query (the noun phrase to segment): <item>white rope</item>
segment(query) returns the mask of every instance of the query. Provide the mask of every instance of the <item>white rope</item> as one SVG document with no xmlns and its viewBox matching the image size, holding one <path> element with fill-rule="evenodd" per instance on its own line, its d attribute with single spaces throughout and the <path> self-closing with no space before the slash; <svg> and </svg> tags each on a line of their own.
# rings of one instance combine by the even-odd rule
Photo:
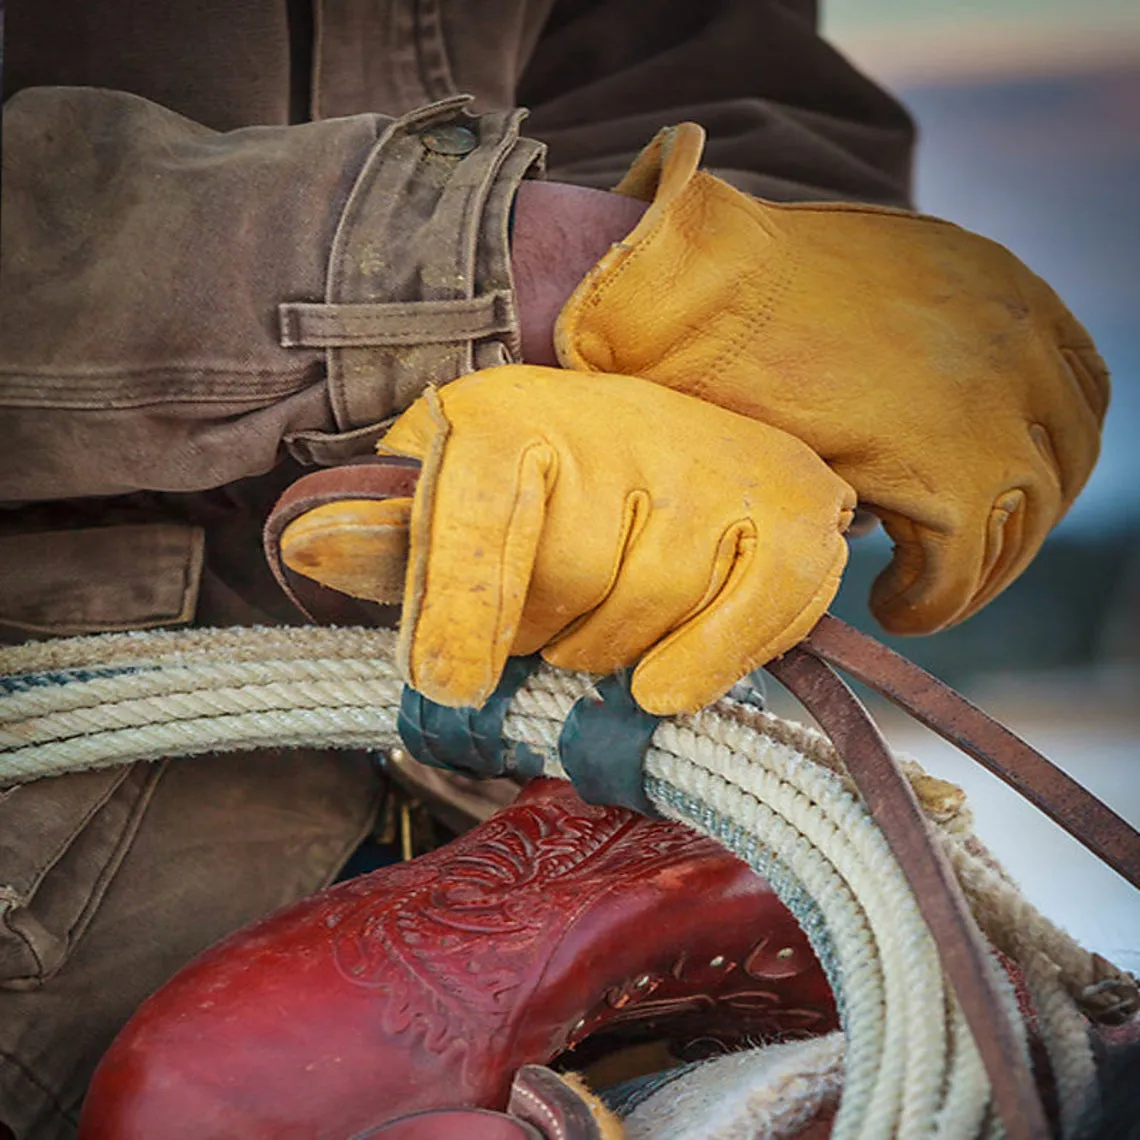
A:
<svg viewBox="0 0 1140 1140">
<path fill-rule="evenodd" d="M 390 682 L 320 679 L 213 687 L 205 703 L 197 692 L 175 691 L 155 696 L 110 701 L 98 705 L 16 721 L 0 727 L 0 748 L 17 749 L 40 743 L 80 738 L 89 739 L 97 734 L 149 726 L 160 722 L 191 721 L 207 717 L 229 717 L 244 714 L 283 712 L 299 709 L 372 708 L 398 703 L 400 687 Z"/>
<path fill-rule="evenodd" d="M 936 949 L 901 870 L 826 737 L 755 710 L 724 702 L 695 716 L 660 722 L 646 758 L 647 787 L 659 810 L 718 839 L 762 871 L 802 920 L 838 995 L 847 1045 L 844 1092 L 833 1133 L 837 1140 L 973 1140 L 992 1123 L 986 1074 L 960 1009 L 943 979 Z M 303 627 L 109 635 L 32 644 L 0 651 L 0 733 L 0 784 L 167 756 L 266 747 L 338 747 L 388 749 L 397 746 L 396 718 L 401 692 L 391 631 Z M 970 832 L 963 812 L 932 813 L 947 853 L 987 937 L 1026 970 L 1070 1128 L 1091 1095 L 1092 1056 L 1074 998 L 1100 977 L 1093 957 L 1035 911 Z M 556 748 L 564 720 L 593 679 L 542 667 L 517 694 L 504 722 L 504 736 L 544 754 L 547 774 L 562 775 Z M 921 796 L 924 773 L 905 765 Z"/>
<path fill-rule="evenodd" d="M 1060 1108 L 1061 1133 L 1064 1138 L 1076 1137 L 1082 1120 L 1093 1105 L 1096 1092 L 1096 1067 L 1086 1022 L 1059 980 L 1060 967 L 1041 952 L 1031 952 L 1022 963 L 1037 1019 L 1038 1027 L 1049 1055 Z"/>
<path fill-rule="evenodd" d="M 11 726 L 21 720 L 82 709 L 97 711 L 117 703 L 128 693 L 131 699 L 156 698 L 180 693 L 215 692 L 228 687 L 284 682 L 299 684 L 310 681 L 349 685 L 354 682 L 376 684 L 389 679 L 378 675 L 378 663 L 374 661 L 324 659 L 315 660 L 235 662 L 231 664 L 197 663 L 191 668 L 174 664 L 153 665 L 150 670 L 52 686 L 34 688 L 11 694 L 3 702 L 4 724 Z M 389 683 L 398 694 L 402 683 L 393 671 Z M 341 702 L 338 693 L 332 703 Z"/>
<path fill-rule="evenodd" d="M 0 677 L 48 673 L 59 670 L 123 666 L 145 666 L 157 663 L 211 664 L 255 660 L 295 661 L 326 658 L 376 662 L 378 668 L 395 673 L 394 654 L 396 635 L 392 630 L 355 627 L 304 626 L 300 627 L 243 627 L 106 634 L 32 642 L 0 649 Z"/>
<path fill-rule="evenodd" d="M 937 1116 L 935 1134 L 937 1140 L 949 1140 L 953 1137 L 977 1137 L 986 1117 L 988 1102 L 988 1077 L 960 1006 L 952 993 L 947 992 L 946 997 L 950 1034 L 949 1047 L 955 1062 L 949 1069 L 944 1097 Z"/>
<path fill-rule="evenodd" d="M 877 1015 L 884 1023 L 886 1040 L 874 1071 L 875 1085 L 867 1111 L 869 1120 L 889 1126 L 898 1115 L 898 1136 L 928 1135 L 932 1127 L 945 1066 L 945 1026 L 937 1016 L 943 1008 L 942 981 L 936 950 L 899 868 L 859 801 L 850 796 L 830 773 L 778 748 L 766 749 L 764 759 L 750 748 L 736 725 L 713 722 L 702 713 L 703 722 L 670 741 L 676 730 L 664 724 L 661 728 L 674 762 L 671 782 L 682 782 L 675 764 L 688 763 L 712 775 L 719 772 L 727 783 L 747 792 L 752 799 L 723 800 L 715 783 L 701 796 L 752 831 L 758 827 L 758 805 L 767 804 L 794 827 L 844 877 L 863 908 L 866 921 L 874 933 L 885 982 L 884 1005 Z M 834 1128 L 837 1136 L 867 1134 L 853 1119 L 848 1127 L 842 1110 Z M 646 762 L 651 772 L 661 758 L 652 751 Z M 709 744 L 717 735 L 731 738 L 718 748 Z M 858 1089 L 859 1076 L 853 1073 L 848 1079 Z"/>
<path fill-rule="evenodd" d="M 883 962 L 882 949 L 861 902 L 827 858 L 812 847 L 810 840 L 768 807 L 754 801 L 723 778 L 660 755 L 649 759 L 650 770 L 660 779 L 709 804 L 743 829 L 762 828 L 767 841 L 820 907 L 841 966 L 845 1034 L 848 1041 L 845 1089 L 833 1134 L 838 1139 L 854 1135 L 866 1138 L 894 1136 L 902 1090 L 897 1078 L 900 1048 L 896 998 L 893 973 Z M 658 805 L 675 819 L 684 817 L 663 799 Z"/>
</svg>

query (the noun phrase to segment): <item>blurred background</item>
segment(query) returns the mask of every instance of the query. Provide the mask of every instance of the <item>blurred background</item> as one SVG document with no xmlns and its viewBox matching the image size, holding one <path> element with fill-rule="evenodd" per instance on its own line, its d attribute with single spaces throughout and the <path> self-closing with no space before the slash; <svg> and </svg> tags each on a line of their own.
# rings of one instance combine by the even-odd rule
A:
<svg viewBox="0 0 1140 1140">
<path fill-rule="evenodd" d="M 918 121 L 917 205 L 1003 242 L 1052 284 L 1093 335 L 1113 375 L 1113 394 L 1101 461 L 1085 492 L 1024 576 L 985 610 L 958 628 L 926 639 L 883 639 L 963 691 L 1068 770 L 1134 823 L 1140 826 L 1140 2 L 1129 0 L 822 0 L 825 35 L 861 67 L 900 96 Z M 930 770 L 967 787 L 979 830 L 1041 908 L 1088 945 L 1132 970 L 1140 970 L 1140 895 L 989 775 L 930 735 L 883 709 L 885 729 L 897 747 L 914 755 Z M 857 542 L 836 613 L 880 637 L 865 605 L 869 583 L 888 558 L 889 546 L 881 532 Z"/>
</svg>

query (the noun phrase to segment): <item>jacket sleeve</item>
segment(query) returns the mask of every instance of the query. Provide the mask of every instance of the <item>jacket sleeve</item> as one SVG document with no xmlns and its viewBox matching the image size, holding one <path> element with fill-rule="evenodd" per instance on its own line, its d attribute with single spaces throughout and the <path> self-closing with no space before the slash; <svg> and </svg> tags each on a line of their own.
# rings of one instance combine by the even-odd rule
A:
<svg viewBox="0 0 1140 1140">
<path fill-rule="evenodd" d="M 746 192 L 776 200 L 848 200 L 909 207 L 914 126 L 907 112 L 895 99 L 863 76 L 818 34 L 815 0 L 558 0 L 520 77 L 517 100 L 533 110 L 527 129 L 550 146 L 549 178 L 606 188 L 614 186 L 639 151 L 660 127 L 688 119 L 701 123 L 710 135 L 705 160 L 711 169 Z"/>
<path fill-rule="evenodd" d="M 369 449 L 390 419 L 427 384 L 518 358 L 518 333 L 509 268 L 508 217 L 517 183 L 541 167 L 542 146 L 519 136 L 520 111 L 470 115 L 465 97 L 447 99 L 400 117 L 364 114 L 295 126 L 213 131 L 135 95 L 92 88 L 27 88 L 5 105 L 0 308 L 0 502 L 211 488 L 270 470 L 286 451 L 305 462 L 334 463 Z"/>
</svg>

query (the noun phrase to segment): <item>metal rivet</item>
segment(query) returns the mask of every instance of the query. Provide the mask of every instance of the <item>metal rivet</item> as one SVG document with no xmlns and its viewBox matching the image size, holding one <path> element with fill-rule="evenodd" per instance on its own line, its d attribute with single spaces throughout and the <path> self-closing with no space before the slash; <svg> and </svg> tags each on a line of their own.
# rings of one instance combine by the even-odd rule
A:
<svg viewBox="0 0 1140 1140">
<path fill-rule="evenodd" d="M 422 134 L 421 139 L 426 148 L 436 154 L 458 156 L 470 153 L 477 146 L 478 141 L 473 131 L 466 127 L 456 124 L 447 124 L 432 128 Z"/>
<path fill-rule="evenodd" d="M 723 966 L 725 962 L 725 957 L 722 955 L 718 955 L 710 960 L 709 965 L 712 967 L 717 968 Z"/>
<path fill-rule="evenodd" d="M 649 975 L 644 974 L 636 979 L 635 984 L 636 988 L 643 988 L 649 985 L 651 980 Z"/>
<path fill-rule="evenodd" d="M 787 959 L 793 957 L 795 952 L 794 948 L 790 947 L 786 947 L 780 949 L 777 953 L 776 957 L 780 959 Z"/>
</svg>

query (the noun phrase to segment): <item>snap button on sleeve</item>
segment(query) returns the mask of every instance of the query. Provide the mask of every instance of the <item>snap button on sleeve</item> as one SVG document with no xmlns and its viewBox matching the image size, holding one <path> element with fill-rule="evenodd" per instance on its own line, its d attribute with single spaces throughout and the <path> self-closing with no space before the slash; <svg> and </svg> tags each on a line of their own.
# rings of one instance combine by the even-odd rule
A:
<svg viewBox="0 0 1140 1140">
<path fill-rule="evenodd" d="M 424 146 L 434 153 L 442 155 L 465 155 L 474 150 L 477 144 L 477 138 L 473 131 L 466 127 L 456 124 L 443 124 L 424 132 L 421 137 Z"/>
</svg>

